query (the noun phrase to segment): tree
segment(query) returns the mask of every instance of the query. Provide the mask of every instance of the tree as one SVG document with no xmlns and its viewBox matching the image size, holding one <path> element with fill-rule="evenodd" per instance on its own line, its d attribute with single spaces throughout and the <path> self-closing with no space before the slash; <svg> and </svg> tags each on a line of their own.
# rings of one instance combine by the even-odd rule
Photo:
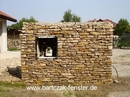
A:
<svg viewBox="0 0 130 97">
<path fill-rule="evenodd" d="M 115 34 L 121 36 L 122 36 L 123 33 L 130 33 L 130 27 L 129 22 L 125 19 L 123 19 L 121 18 L 118 23 L 114 29 L 115 29 Z"/>
<path fill-rule="evenodd" d="M 18 20 L 20 21 L 15 24 L 10 25 L 12 26 L 8 26 L 8 28 L 13 29 L 22 30 L 23 21 L 24 22 L 30 22 L 28 23 L 33 22 L 37 22 L 37 20 L 35 18 L 31 17 L 29 19 L 27 18 L 23 18 L 20 20 Z"/>
<path fill-rule="evenodd" d="M 72 15 L 71 10 L 66 10 L 68 11 L 65 11 L 63 18 L 64 19 L 60 21 L 63 22 L 80 22 L 81 20 L 81 18 L 75 14 L 73 14 Z"/>
</svg>

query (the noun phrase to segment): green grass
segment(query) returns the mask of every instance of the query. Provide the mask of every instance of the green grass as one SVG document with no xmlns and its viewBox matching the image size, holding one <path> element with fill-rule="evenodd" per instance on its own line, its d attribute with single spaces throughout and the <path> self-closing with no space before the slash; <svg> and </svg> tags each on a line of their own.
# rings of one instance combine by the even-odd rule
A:
<svg viewBox="0 0 130 97">
<path fill-rule="evenodd" d="M 4 92 L 5 91 L 1 86 L 0 88 L 0 92 Z"/>
<path fill-rule="evenodd" d="M 5 96 L 4 94 L 0 94 L 0 97 L 15 97 L 11 95 L 9 96 Z"/>
<path fill-rule="evenodd" d="M 74 94 L 70 91 L 66 91 L 68 92 L 65 92 L 62 94 L 66 97 L 72 97 L 73 95 Z"/>
<path fill-rule="evenodd" d="M 15 90 L 13 89 L 24 88 L 25 86 L 26 85 L 22 82 L 0 82 L 0 97 L 15 97 L 11 95 L 9 96 L 5 96 L 5 94 L 4 93 L 12 91 L 12 89 Z"/>
<path fill-rule="evenodd" d="M 6 97 L 1 93 L 0 93 L 0 97 Z"/>
<path fill-rule="evenodd" d="M 0 86 L 5 87 L 25 87 L 25 84 L 22 82 L 13 82 L 15 83 L 7 82 L 0 82 Z"/>
<path fill-rule="evenodd" d="M 14 47 L 10 48 L 8 48 L 8 51 L 15 51 L 20 50 L 18 48 Z"/>
</svg>

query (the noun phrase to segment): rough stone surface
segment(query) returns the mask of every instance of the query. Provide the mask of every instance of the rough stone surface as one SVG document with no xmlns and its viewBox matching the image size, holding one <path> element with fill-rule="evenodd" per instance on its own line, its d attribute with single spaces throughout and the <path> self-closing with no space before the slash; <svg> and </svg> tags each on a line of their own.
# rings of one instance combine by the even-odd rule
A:
<svg viewBox="0 0 130 97">
<path fill-rule="evenodd" d="M 9 38 L 8 39 L 8 48 L 15 48 L 20 49 L 20 38 L 18 37 L 14 39 L 12 38 L 13 39 Z"/>
<path fill-rule="evenodd" d="M 112 25 L 108 23 L 56 23 L 24 23 L 23 26 L 22 32 L 24 32 L 20 35 L 21 41 L 21 64 L 22 80 L 26 82 L 29 85 L 36 85 L 34 84 L 41 85 L 61 85 L 65 84 L 80 85 L 84 85 L 88 83 L 101 84 L 111 83 L 112 81 L 112 71 L 111 66 L 112 62 L 110 57 L 112 56 L 112 46 L 113 32 Z M 57 36 L 58 40 L 58 57 L 53 59 L 49 58 L 43 59 L 41 60 L 37 59 L 36 52 L 36 37 L 41 36 L 51 36 L 53 35 Z"/>
<path fill-rule="evenodd" d="M 7 29 L 7 44 L 8 48 L 15 48 L 20 49 L 20 39 L 19 34 L 22 32 L 20 30 L 12 29 Z"/>
</svg>

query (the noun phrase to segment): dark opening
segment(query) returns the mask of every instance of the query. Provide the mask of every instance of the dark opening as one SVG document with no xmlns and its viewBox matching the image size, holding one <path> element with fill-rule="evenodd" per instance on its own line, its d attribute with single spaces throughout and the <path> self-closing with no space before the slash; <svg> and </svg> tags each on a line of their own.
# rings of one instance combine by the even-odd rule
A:
<svg viewBox="0 0 130 97">
<path fill-rule="evenodd" d="M 57 37 L 55 36 L 50 37 L 52 36 L 48 37 L 38 37 L 37 40 L 37 57 L 41 58 L 48 57 L 57 57 Z"/>
</svg>

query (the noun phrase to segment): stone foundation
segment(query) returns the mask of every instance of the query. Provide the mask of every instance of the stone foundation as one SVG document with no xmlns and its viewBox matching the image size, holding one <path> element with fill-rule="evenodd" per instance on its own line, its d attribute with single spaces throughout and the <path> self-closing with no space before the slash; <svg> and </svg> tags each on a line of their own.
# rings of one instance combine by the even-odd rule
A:
<svg viewBox="0 0 130 97">
<path fill-rule="evenodd" d="M 100 84 L 111 83 L 112 81 L 112 71 L 111 67 L 112 61 L 111 63 L 112 50 L 113 28 L 111 24 L 110 23 L 106 23 L 100 22 L 102 23 L 55 23 L 51 24 L 47 23 L 24 23 L 23 26 L 23 30 L 21 36 L 20 34 L 21 42 L 21 64 L 22 80 L 28 84 L 29 85 L 70 85 L 68 84 L 77 85 L 84 85 L 90 83 L 96 84 Z M 37 50 L 37 38 L 43 36 L 56 36 L 57 38 L 57 56 L 52 58 L 50 57 L 38 58 L 37 55 L 38 55 Z"/>
</svg>

